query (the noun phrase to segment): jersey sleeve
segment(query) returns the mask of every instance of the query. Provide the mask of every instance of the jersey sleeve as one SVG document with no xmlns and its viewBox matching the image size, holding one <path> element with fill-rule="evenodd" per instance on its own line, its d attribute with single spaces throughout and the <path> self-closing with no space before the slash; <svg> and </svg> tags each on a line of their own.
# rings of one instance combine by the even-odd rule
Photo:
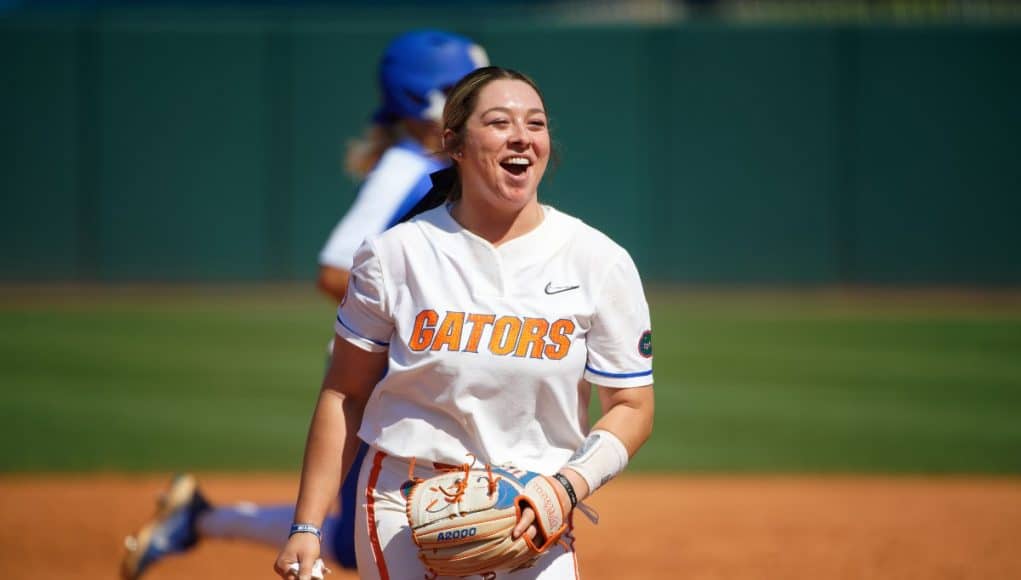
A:
<svg viewBox="0 0 1021 580">
<path fill-rule="evenodd" d="M 427 159 L 397 148 L 390 148 L 362 185 L 355 201 L 349 210 L 333 229 L 318 258 L 319 264 L 348 270 L 352 267 L 354 254 L 364 240 L 385 230 L 398 221 L 424 194 L 427 188 L 430 164 Z"/>
<path fill-rule="evenodd" d="M 602 290 L 597 298 L 595 315 L 587 337 L 588 356 L 584 374 L 585 380 L 596 385 L 619 388 L 643 386 L 652 383 L 652 340 L 650 314 L 638 271 L 628 253 L 624 250 L 607 273 Z"/>
<path fill-rule="evenodd" d="M 415 215 L 408 215 L 426 195 L 432 187 L 432 183 L 429 173 L 425 173 L 411 189 L 401 204 L 396 209 L 392 215 L 387 225 L 387 228 L 412 218 Z"/>
<path fill-rule="evenodd" d="M 383 229 L 382 221 L 376 216 L 370 215 L 363 204 L 359 204 L 360 197 L 349 212 L 339 221 L 330 234 L 318 257 L 318 261 L 321 266 L 328 266 L 348 270 L 352 268 L 354 253 L 368 236 L 378 233 Z"/>
<path fill-rule="evenodd" d="M 387 350 L 394 326 L 386 304 L 385 287 L 380 260 L 370 241 L 366 241 L 355 254 L 353 267 L 344 299 L 338 308 L 335 326 L 335 334 L 356 346 L 370 352 L 379 352 Z"/>
</svg>

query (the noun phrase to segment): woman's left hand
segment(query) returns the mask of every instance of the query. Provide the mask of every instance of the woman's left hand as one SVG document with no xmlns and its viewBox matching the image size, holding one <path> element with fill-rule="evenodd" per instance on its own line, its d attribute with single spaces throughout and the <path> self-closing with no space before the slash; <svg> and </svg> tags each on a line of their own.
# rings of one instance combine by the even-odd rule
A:
<svg viewBox="0 0 1021 580">
<path fill-rule="evenodd" d="M 535 514 L 531 508 L 526 507 L 522 512 L 521 516 L 512 533 L 512 538 L 516 539 L 524 535 L 531 540 L 535 538 L 539 531 L 535 523 Z M 564 469 L 560 471 L 571 483 L 575 491 L 578 503 L 588 496 L 588 484 L 581 476 L 571 469 Z M 561 506 L 564 506 L 564 520 L 567 520 L 572 509 L 570 497 L 563 485 L 558 480 L 555 487 Z"/>
<path fill-rule="evenodd" d="M 512 532 L 512 538 L 516 540 L 523 535 L 530 540 L 534 540 L 538 532 L 537 526 L 535 524 L 535 515 L 533 511 L 530 507 L 526 507 L 522 512 L 520 519 Z"/>
</svg>

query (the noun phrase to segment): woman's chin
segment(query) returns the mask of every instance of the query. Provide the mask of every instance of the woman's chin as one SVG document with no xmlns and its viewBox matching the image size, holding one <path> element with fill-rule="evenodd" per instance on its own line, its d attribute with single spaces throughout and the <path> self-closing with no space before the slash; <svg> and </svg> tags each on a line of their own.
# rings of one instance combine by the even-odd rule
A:
<svg viewBox="0 0 1021 580">
<path fill-rule="evenodd" d="M 497 188 L 497 192 L 500 198 L 508 203 L 523 206 L 532 201 L 536 196 L 536 184 L 528 180 L 508 180 L 503 183 Z"/>
<path fill-rule="evenodd" d="M 517 213 L 536 201 L 536 184 L 528 180 L 500 180 L 482 187 L 477 190 L 478 195 L 472 196 L 468 194 L 464 197 L 473 197 L 484 206 L 488 206 L 491 210 L 501 213 Z"/>
<path fill-rule="evenodd" d="M 534 190 L 524 188 L 518 189 L 505 188 L 499 192 L 499 195 L 497 200 L 498 206 L 505 210 L 518 211 L 526 207 L 535 200 L 535 194 Z"/>
</svg>

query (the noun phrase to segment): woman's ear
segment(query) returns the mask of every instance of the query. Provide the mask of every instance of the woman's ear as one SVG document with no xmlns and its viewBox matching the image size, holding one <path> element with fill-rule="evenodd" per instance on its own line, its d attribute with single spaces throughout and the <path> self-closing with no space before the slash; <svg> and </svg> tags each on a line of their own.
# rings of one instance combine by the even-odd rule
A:
<svg viewBox="0 0 1021 580">
<path fill-rule="evenodd" d="M 452 130 L 448 128 L 443 131 L 441 138 L 441 149 L 447 152 L 452 159 L 459 159 L 461 156 L 460 147 L 460 143 L 457 143 L 457 134 Z"/>
</svg>

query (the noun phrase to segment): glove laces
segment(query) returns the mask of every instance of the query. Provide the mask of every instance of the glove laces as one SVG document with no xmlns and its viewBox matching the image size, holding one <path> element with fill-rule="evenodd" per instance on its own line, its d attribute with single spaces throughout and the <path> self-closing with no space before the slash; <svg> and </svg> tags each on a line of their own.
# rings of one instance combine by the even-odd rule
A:
<svg viewBox="0 0 1021 580">
<path fill-rule="evenodd" d="M 452 485 L 447 488 L 437 486 L 429 489 L 443 494 L 445 501 L 451 504 L 456 504 L 462 500 L 469 484 L 472 470 L 477 462 L 477 458 L 472 452 L 465 455 L 471 458 L 471 463 L 464 463 L 459 466 L 437 467 L 439 471 L 460 471 L 464 474 L 454 481 Z M 491 464 L 485 463 L 487 487 L 487 495 L 492 496 L 498 490 L 498 483 L 501 478 L 493 473 Z M 423 478 L 415 476 L 414 472 L 416 457 L 411 457 L 409 463 L 408 479 L 415 484 L 423 482 Z M 432 508 L 438 500 L 433 500 L 427 508 Z"/>
</svg>

